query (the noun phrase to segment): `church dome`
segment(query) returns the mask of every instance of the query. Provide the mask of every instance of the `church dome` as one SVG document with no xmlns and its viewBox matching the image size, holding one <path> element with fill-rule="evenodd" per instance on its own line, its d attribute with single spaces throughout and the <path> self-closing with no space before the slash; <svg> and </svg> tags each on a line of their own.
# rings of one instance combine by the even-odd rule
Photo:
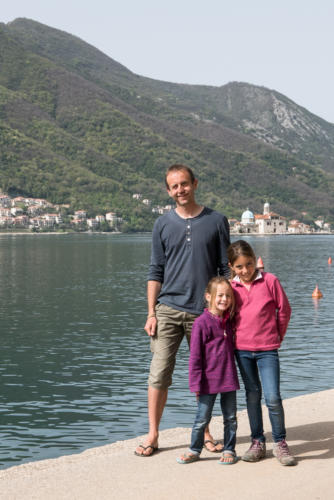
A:
<svg viewBox="0 0 334 500">
<path fill-rule="evenodd" d="M 250 224 L 254 223 L 255 217 L 254 219 L 254 214 L 248 209 L 245 211 L 244 211 L 241 217 L 241 223 L 246 224 Z"/>
</svg>

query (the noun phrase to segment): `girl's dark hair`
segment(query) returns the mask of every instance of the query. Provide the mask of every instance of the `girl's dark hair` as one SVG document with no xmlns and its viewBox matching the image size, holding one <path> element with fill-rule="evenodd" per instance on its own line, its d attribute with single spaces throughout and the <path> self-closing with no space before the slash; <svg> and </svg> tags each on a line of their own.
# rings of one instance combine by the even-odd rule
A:
<svg viewBox="0 0 334 500">
<path fill-rule="evenodd" d="M 237 240 L 228 247 L 227 252 L 228 260 L 231 265 L 233 265 L 236 260 L 240 257 L 242 256 L 252 258 L 256 264 L 256 257 L 254 252 L 252 248 L 246 241 L 242 240 Z"/>
<path fill-rule="evenodd" d="M 233 243 L 228 247 L 227 252 L 228 260 L 231 267 L 234 263 L 240 256 L 251 258 L 254 262 L 256 266 L 256 257 L 254 252 L 252 248 L 246 241 L 242 240 L 238 240 Z M 231 278 L 234 278 L 235 274 L 231 268 Z"/>
<path fill-rule="evenodd" d="M 212 298 L 214 300 L 216 296 L 218 284 L 225 284 L 230 288 L 231 296 L 232 300 L 230 310 L 230 317 L 232 317 L 234 313 L 235 306 L 235 302 L 233 290 L 229 280 L 222 276 L 216 276 L 211 279 L 208 283 L 205 290 L 205 295 L 210 293 L 211 297 L 211 300 L 209 304 L 208 302 L 208 307 L 210 307 L 212 302 Z"/>
</svg>

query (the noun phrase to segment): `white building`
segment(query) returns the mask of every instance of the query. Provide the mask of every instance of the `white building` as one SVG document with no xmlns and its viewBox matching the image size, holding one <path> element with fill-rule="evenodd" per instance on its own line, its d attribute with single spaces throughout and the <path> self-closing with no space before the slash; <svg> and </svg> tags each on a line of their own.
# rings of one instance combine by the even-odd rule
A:
<svg viewBox="0 0 334 500">
<path fill-rule="evenodd" d="M 25 198 L 21 196 L 17 196 L 19 197 L 16 197 L 12 199 L 11 200 L 11 206 L 14 207 L 19 205 L 17 204 L 21 204 L 25 205 Z"/>
<path fill-rule="evenodd" d="M 256 227 L 254 223 L 255 220 L 253 212 L 251 212 L 248 208 L 242 213 L 241 218 L 241 220 L 239 230 L 243 233 L 252 233 L 256 231 Z"/>
<path fill-rule="evenodd" d="M 324 219 L 322 218 L 318 218 L 318 219 L 314 221 L 315 225 L 319 227 L 321 229 L 325 228 L 324 227 Z"/>
<path fill-rule="evenodd" d="M 106 213 L 105 217 L 107 222 L 109 223 L 110 227 L 116 228 L 117 224 L 121 224 L 123 221 L 122 217 L 118 217 L 115 212 L 108 212 L 110 213 Z"/>
<path fill-rule="evenodd" d="M 29 217 L 26 215 L 22 215 L 14 218 L 14 223 L 16 226 L 20 226 L 25 227 L 29 225 L 29 221 L 30 221 Z"/>
<path fill-rule="evenodd" d="M 33 199 L 35 200 L 35 204 L 39 205 L 43 207 L 51 207 L 52 205 L 52 204 L 48 202 L 48 201 L 44 199 L 40 199 L 36 198 L 37 199 Z"/>
<path fill-rule="evenodd" d="M 33 216 L 37 215 L 41 213 L 41 207 L 38 205 L 31 205 L 30 207 L 29 205 L 27 211 L 29 215 Z"/>
<path fill-rule="evenodd" d="M 61 216 L 59 214 L 55 213 L 51 214 L 46 214 L 41 217 L 41 219 L 43 219 L 45 227 L 46 226 L 50 226 L 50 227 L 54 225 L 59 224 L 62 222 Z"/>
<path fill-rule="evenodd" d="M 106 220 L 104 215 L 96 215 L 95 220 L 96 218 L 96 220 L 99 224 L 105 222 L 105 220 Z"/>
<path fill-rule="evenodd" d="M 234 232 L 245 233 L 252 233 L 257 231 L 257 229 L 254 221 L 255 221 L 254 215 L 247 207 L 247 210 L 242 213 L 241 219 L 240 223 L 236 222 L 235 222 L 233 226 L 233 230 Z"/>
<path fill-rule="evenodd" d="M 250 225 L 254 224 L 254 214 L 247 208 L 248 209 L 244 212 L 243 213 L 241 217 L 241 224 L 245 226 L 250 224 Z"/>
<path fill-rule="evenodd" d="M 112 226 L 112 225 L 116 224 L 117 220 L 117 216 L 116 213 L 112 212 L 107 212 L 105 216 L 106 221 Z"/>
<path fill-rule="evenodd" d="M 286 233 L 287 228 L 286 219 L 275 213 L 270 211 L 270 206 L 267 201 L 264 205 L 263 214 L 254 214 L 248 209 L 242 214 L 240 223 L 235 222 L 233 226 L 233 232 L 247 233 L 270 234 L 279 234 Z"/>
<path fill-rule="evenodd" d="M 7 227 L 13 225 L 15 220 L 15 218 L 11 216 L 0 216 L 0 225 L 3 226 Z"/>
<path fill-rule="evenodd" d="M 18 216 L 23 214 L 23 209 L 20 207 L 15 206 L 11 208 L 11 214 L 14 216 Z"/>
<path fill-rule="evenodd" d="M 0 195 L 0 206 L 3 207 L 7 208 L 11 206 L 11 198 L 7 195 L 4 194 Z"/>
<path fill-rule="evenodd" d="M 0 216 L 3 217 L 10 217 L 12 215 L 11 210 L 12 209 L 8 208 L 0 207 Z"/>
<path fill-rule="evenodd" d="M 95 218 L 88 218 L 86 222 L 87 222 L 87 226 L 91 228 L 97 228 L 99 225 L 99 221 Z"/>
<path fill-rule="evenodd" d="M 286 233 L 287 227 L 286 219 L 275 213 L 270 211 L 270 206 L 267 201 L 264 206 L 263 214 L 259 214 L 255 215 L 255 224 L 257 225 L 259 234 L 279 234 Z"/>
<path fill-rule="evenodd" d="M 166 205 L 163 207 L 159 205 L 157 206 L 152 208 L 152 213 L 159 213 L 157 214 L 162 215 L 171 211 L 172 209 L 172 205 Z"/>
<path fill-rule="evenodd" d="M 288 227 L 288 233 L 295 234 L 301 234 L 310 233 L 311 231 L 311 229 L 309 225 L 303 223 L 298 221 L 299 220 L 294 220 L 292 221 L 291 221 Z"/>
<path fill-rule="evenodd" d="M 76 219 L 85 220 L 86 220 L 87 216 L 87 215 L 86 211 L 82 210 L 79 210 L 75 211 L 74 215 Z"/>
</svg>

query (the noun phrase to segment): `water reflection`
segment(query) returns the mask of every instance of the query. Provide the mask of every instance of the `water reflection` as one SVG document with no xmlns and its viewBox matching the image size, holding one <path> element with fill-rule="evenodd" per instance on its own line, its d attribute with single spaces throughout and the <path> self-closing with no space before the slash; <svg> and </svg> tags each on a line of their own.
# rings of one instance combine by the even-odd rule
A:
<svg viewBox="0 0 334 500">
<path fill-rule="evenodd" d="M 71 236 L 0 237 L 0 284 L 1 356 L 0 371 L 2 386 L 0 395 L 1 459 L 4 467 L 32 460 L 58 456 L 141 434 L 147 432 L 146 387 L 150 359 L 148 338 L 143 329 L 146 313 L 145 282 L 150 253 L 150 236 L 75 235 Z M 329 237 L 288 237 L 246 238 L 264 260 L 265 269 L 278 275 L 291 301 L 293 314 L 286 339 L 281 350 L 283 396 L 288 397 L 332 387 L 333 331 L 334 310 L 332 306 L 333 270 L 328 261 L 333 239 Z M 191 426 L 194 414 L 194 397 L 188 392 L 187 379 L 188 347 L 183 343 L 178 358 L 168 403 L 161 427 Z M 316 302 L 310 297 L 317 281 L 324 298 Z M 239 408 L 244 406 L 243 390 L 239 392 Z"/>
</svg>

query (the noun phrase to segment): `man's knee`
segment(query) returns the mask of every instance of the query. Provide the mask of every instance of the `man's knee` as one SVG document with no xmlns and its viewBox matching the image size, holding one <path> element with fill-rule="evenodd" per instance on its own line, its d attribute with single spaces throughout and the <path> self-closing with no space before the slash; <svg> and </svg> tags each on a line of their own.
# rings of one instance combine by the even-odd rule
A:
<svg viewBox="0 0 334 500">
<path fill-rule="evenodd" d="M 174 363 L 171 367 L 171 365 L 164 366 L 160 363 L 154 363 L 152 362 L 150 372 L 148 380 L 148 385 L 155 389 L 162 390 L 166 390 L 171 386 L 172 382 L 172 375 L 174 367 Z"/>
<path fill-rule="evenodd" d="M 151 377 L 149 377 L 148 382 L 149 387 L 152 387 L 153 389 L 162 390 L 166 390 L 170 387 L 171 383 L 171 382 L 167 384 L 163 381 L 161 382 L 155 379 L 152 379 L 151 381 Z"/>
</svg>

